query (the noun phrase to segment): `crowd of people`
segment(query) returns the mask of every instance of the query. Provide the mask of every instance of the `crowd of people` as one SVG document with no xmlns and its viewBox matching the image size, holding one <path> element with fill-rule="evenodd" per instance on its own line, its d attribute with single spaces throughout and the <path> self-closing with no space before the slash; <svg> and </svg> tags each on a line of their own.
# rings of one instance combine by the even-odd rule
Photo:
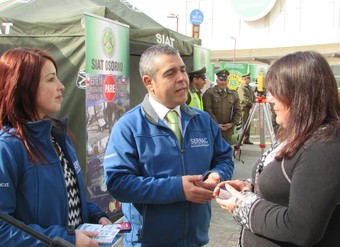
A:
<svg viewBox="0 0 340 247">
<path fill-rule="evenodd" d="M 215 198 L 222 209 L 232 213 L 235 220 L 242 228 L 239 243 L 241 247 L 278 246 L 312 246 L 331 247 L 340 246 L 340 166 L 337 154 L 340 144 L 340 104 L 336 80 L 329 65 L 323 56 L 315 52 L 296 52 L 278 59 L 270 68 L 266 75 L 267 102 L 272 104 L 276 122 L 279 126 L 276 131 L 276 143 L 257 161 L 249 178 L 233 180 L 232 137 L 234 126 L 241 122 L 246 123 L 255 100 L 254 90 L 249 86 L 250 74 L 244 74 L 242 83 L 237 91 L 228 88 L 229 71 L 225 69 L 216 71 L 216 85 L 202 92 L 206 82 L 206 68 L 188 72 L 179 52 L 173 47 L 165 45 L 154 45 L 144 50 L 139 63 L 139 70 L 142 81 L 148 91 L 142 103 L 125 113 L 113 126 L 104 158 L 104 175 L 108 190 L 113 197 L 121 202 L 125 221 L 131 222 L 131 230 L 124 234 L 124 246 L 198 247 L 206 245 L 209 241 L 208 231 L 211 217 L 211 201 Z M 63 99 L 62 93 L 65 88 L 58 78 L 57 64 L 51 56 L 41 50 L 29 48 L 17 48 L 6 51 L 0 58 L 0 205 L 0 212 L 9 215 L 51 238 L 60 237 L 77 246 L 99 246 L 92 238 L 98 234 L 76 229 L 80 224 L 88 222 L 105 225 L 113 223 L 97 204 L 87 201 L 80 167 L 72 143 L 72 135 L 67 127 L 68 119 L 55 119 L 50 115 L 60 110 Z M 43 242 L 0 220 L 0 246 L 46 246 Z M 252 144 L 248 131 L 244 136 L 243 144 Z"/>
</svg>

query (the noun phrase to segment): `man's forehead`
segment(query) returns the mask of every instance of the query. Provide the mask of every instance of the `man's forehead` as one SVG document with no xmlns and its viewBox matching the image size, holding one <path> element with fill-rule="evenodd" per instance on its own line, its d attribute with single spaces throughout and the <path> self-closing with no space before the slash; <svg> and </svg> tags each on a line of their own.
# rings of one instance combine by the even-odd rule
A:
<svg viewBox="0 0 340 247">
<path fill-rule="evenodd" d="M 157 56 L 155 59 L 155 63 L 157 64 L 158 68 L 158 70 L 164 70 L 179 69 L 186 68 L 186 66 L 183 61 L 181 57 L 179 55 L 169 54 L 165 54 L 163 55 Z"/>
</svg>

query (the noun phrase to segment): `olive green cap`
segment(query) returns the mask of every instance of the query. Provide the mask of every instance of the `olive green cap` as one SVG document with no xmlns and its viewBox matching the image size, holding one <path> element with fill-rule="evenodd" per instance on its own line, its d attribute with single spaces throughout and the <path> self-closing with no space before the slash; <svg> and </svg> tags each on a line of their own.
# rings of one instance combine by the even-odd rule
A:
<svg viewBox="0 0 340 247">
<path fill-rule="evenodd" d="M 228 70 L 224 69 L 221 69 L 216 71 L 216 75 L 218 79 L 227 79 L 229 75 L 230 74 Z"/>
<path fill-rule="evenodd" d="M 250 72 L 247 73 L 242 75 L 242 78 L 251 78 L 250 73 Z"/>
<path fill-rule="evenodd" d="M 198 70 L 192 71 L 188 73 L 191 78 L 196 77 L 202 78 L 204 79 L 206 78 L 205 73 L 206 75 L 206 67 L 204 67 Z"/>
</svg>

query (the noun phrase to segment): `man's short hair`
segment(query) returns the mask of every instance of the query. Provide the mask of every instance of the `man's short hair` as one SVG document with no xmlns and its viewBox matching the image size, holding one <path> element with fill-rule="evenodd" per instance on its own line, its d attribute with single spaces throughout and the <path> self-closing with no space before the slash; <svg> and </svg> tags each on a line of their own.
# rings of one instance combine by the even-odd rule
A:
<svg viewBox="0 0 340 247">
<path fill-rule="evenodd" d="M 139 64 L 139 72 L 141 77 L 145 76 L 143 75 L 147 75 L 154 79 L 154 77 L 157 71 L 157 69 L 154 64 L 154 61 L 155 57 L 166 54 L 179 55 L 180 55 L 177 49 L 168 45 L 158 44 L 159 45 L 154 45 L 146 49 L 141 56 Z"/>
</svg>

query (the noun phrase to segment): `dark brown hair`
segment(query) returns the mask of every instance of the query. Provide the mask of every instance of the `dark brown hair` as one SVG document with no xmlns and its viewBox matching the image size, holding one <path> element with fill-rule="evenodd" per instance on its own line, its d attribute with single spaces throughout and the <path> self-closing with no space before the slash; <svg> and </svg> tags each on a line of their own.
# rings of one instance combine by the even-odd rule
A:
<svg viewBox="0 0 340 247">
<path fill-rule="evenodd" d="M 7 51 L 1 56 L 0 61 L 0 129 L 7 132 L 8 127 L 12 127 L 16 132 L 15 137 L 19 138 L 23 142 L 29 157 L 33 162 L 37 163 L 37 157 L 43 156 L 38 150 L 34 149 L 32 142 L 29 138 L 24 123 L 30 121 L 35 121 L 39 120 L 36 102 L 37 90 L 40 82 L 41 72 L 43 66 L 47 60 L 51 61 L 57 70 L 57 65 L 53 58 L 46 53 L 40 50 L 29 48 L 15 48 Z"/>
<path fill-rule="evenodd" d="M 276 138 L 278 142 L 287 142 L 278 154 L 278 158 L 288 157 L 289 158 L 293 157 L 301 146 L 322 126 L 325 131 L 320 131 L 319 137 L 326 141 L 335 135 L 339 125 L 340 111 L 340 103 L 338 94 L 337 85 L 334 75 L 326 59 L 320 53 L 309 51 L 298 52 L 287 55 L 277 60 L 270 68 L 266 76 L 266 88 L 273 96 L 289 108 L 290 111 L 289 118 L 285 127 L 280 126 L 277 131 Z"/>
</svg>

